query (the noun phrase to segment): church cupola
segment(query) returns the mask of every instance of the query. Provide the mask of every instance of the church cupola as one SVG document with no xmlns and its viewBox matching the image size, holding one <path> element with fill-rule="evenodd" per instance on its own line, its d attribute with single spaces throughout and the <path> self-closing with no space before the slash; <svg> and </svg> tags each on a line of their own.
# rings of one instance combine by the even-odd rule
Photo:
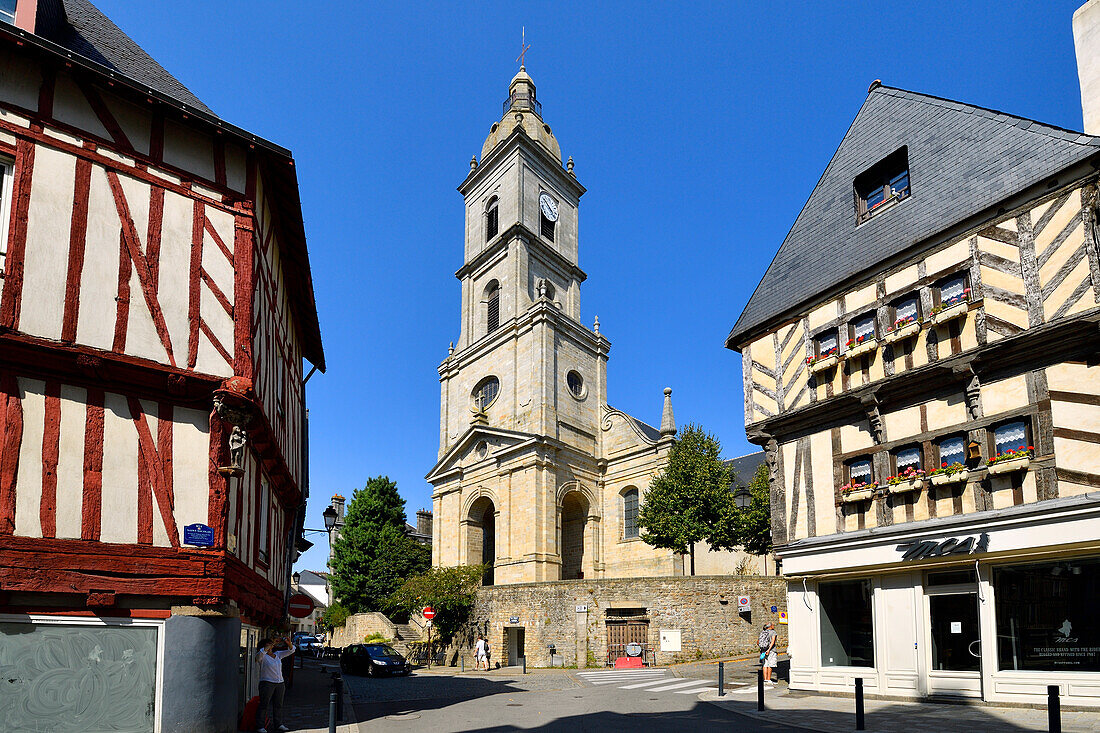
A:
<svg viewBox="0 0 1100 733">
<path fill-rule="evenodd" d="M 542 119 L 541 103 L 537 100 L 535 84 L 522 65 L 509 84 L 509 93 L 503 104 L 503 115 L 500 121 L 493 124 L 481 152 L 482 160 L 519 127 L 527 136 L 541 144 L 560 165 L 561 161 L 560 147 L 549 126 Z"/>
</svg>

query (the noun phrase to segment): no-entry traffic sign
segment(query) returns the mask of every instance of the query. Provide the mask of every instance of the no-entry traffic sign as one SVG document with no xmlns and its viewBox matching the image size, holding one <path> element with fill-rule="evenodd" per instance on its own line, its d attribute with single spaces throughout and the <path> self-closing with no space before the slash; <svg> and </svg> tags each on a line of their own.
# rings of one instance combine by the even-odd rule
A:
<svg viewBox="0 0 1100 733">
<path fill-rule="evenodd" d="M 422 614 L 424 618 L 428 620 L 432 620 L 435 616 L 435 611 L 429 606 L 423 609 Z"/>
<path fill-rule="evenodd" d="M 289 598 L 288 612 L 292 617 L 299 618 L 303 618 L 310 615 L 313 611 L 315 607 L 313 600 L 308 595 L 299 593 L 292 596 Z"/>
</svg>

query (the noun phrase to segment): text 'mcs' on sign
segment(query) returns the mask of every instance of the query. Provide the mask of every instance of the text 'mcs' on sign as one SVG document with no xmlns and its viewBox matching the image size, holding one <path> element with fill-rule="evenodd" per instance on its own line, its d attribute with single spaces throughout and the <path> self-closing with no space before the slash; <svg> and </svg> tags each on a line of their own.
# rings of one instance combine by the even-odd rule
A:
<svg viewBox="0 0 1100 733">
<path fill-rule="evenodd" d="M 961 539 L 953 537 L 940 541 L 934 540 L 915 540 L 897 545 L 896 550 L 904 553 L 900 560 L 905 561 L 959 555 L 978 554 L 988 552 L 990 540 L 988 534 L 983 532 L 977 537 L 968 537 Z"/>
</svg>

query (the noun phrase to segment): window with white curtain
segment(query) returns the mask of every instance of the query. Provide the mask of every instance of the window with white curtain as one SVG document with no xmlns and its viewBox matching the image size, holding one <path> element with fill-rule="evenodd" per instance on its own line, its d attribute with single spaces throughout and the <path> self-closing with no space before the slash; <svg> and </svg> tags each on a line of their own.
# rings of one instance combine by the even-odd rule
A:
<svg viewBox="0 0 1100 733">
<path fill-rule="evenodd" d="M 852 485 L 872 482 L 872 463 L 870 458 L 855 460 L 849 464 L 849 476 L 850 482 Z"/>
<path fill-rule="evenodd" d="M 907 469 L 922 470 L 921 449 L 917 446 L 910 446 L 904 448 L 898 449 L 895 455 L 896 463 L 896 473 L 900 475 Z"/>
<path fill-rule="evenodd" d="M 861 339 L 864 341 L 875 339 L 874 314 L 870 313 L 855 320 L 852 325 L 852 338 L 857 340 Z"/>
<path fill-rule="evenodd" d="M 945 306 L 949 306 L 967 300 L 967 294 L 966 275 L 960 275 L 945 280 L 940 286 L 940 303 Z"/>
<path fill-rule="evenodd" d="M 1028 448 L 1027 425 L 1025 421 L 1015 421 L 995 428 L 994 433 L 997 454 Z"/>
<path fill-rule="evenodd" d="M 909 321 L 916 321 L 918 318 L 918 299 L 915 295 L 899 300 L 895 306 L 895 323 L 903 323 Z"/>
<path fill-rule="evenodd" d="M 941 439 L 938 444 L 938 449 L 941 466 L 945 464 L 949 466 L 955 463 L 965 463 L 965 442 L 962 436 L 955 436 Z"/>
<path fill-rule="evenodd" d="M 837 330 L 833 329 L 822 333 L 815 337 L 815 341 L 817 352 L 817 356 L 822 357 L 827 356 L 836 352 L 838 345 L 838 335 Z"/>
</svg>

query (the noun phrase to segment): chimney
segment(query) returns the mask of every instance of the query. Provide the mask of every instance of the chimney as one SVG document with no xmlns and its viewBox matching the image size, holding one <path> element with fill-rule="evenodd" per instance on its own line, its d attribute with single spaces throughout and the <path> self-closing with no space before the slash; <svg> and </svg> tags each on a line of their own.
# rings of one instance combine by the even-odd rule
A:
<svg viewBox="0 0 1100 733">
<path fill-rule="evenodd" d="M 1087 0 L 1073 15 L 1072 26 L 1077 62 L 1083 113 L 1083 132 L 1092 135 L 1100 135 L 1100 0 Z"/>
<path fill-rule="evenodd" d="M 338 526 L 343 524 L 345 516 L 345 498 L 341 495 L 337 494 L 332 497 L 332 506 L 336 509 L 337 515 L 337 524 Z"/>
<path fill-rule="evenodd" d="M 19 28 L 29 33 L 35 33 L 36 25 L 36 18 L 39 0 L 17 0 L 15 11 L 14 25 Z"/>
<path fill-rule="evenodd" d="M 417 511 L 416 515 L 417 521 L 417 533 L 431 537 L 432 533 L 432 526 L 433 518 L 432 511 L 422 509 Z"/>
</svg>

